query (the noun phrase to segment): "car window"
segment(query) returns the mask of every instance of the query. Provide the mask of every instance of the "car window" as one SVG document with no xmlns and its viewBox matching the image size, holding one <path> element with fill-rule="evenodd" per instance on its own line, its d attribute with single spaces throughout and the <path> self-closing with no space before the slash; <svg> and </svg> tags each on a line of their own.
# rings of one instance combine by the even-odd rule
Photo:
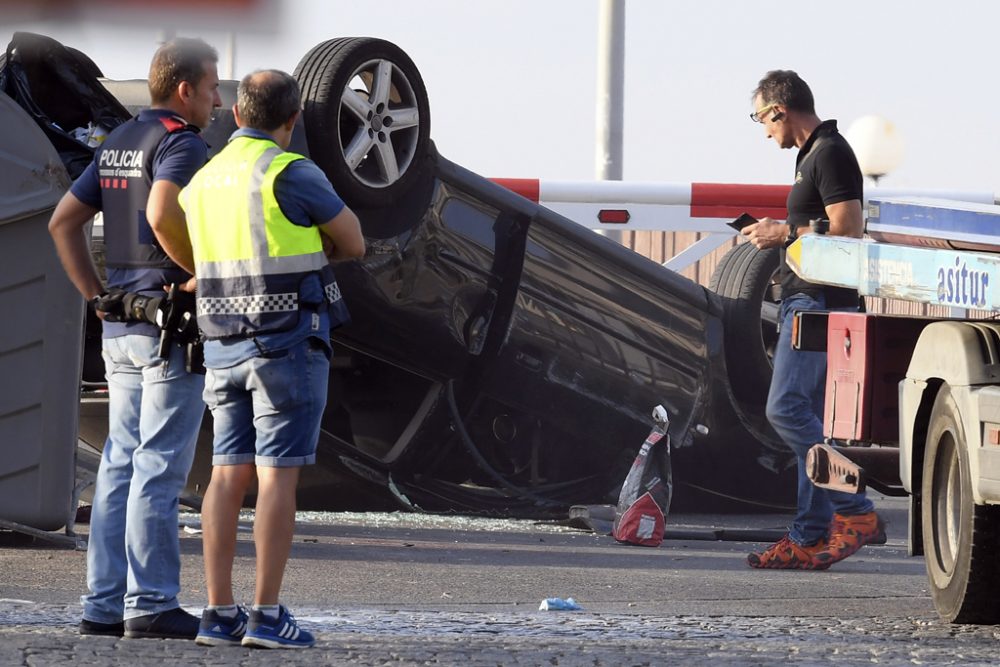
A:
<svg viewBox="0 0 1000 667">
<path fill-rule="evenodd" d="M 459 196 L 453 196 L 446 201 L 442 208 L 441 217 L 444 225 L 469 240 L 492 251 L 495 243 L 495 234 L 493 228 L 498 212 L 495 208 L 473 203 Z"/>
</svg>

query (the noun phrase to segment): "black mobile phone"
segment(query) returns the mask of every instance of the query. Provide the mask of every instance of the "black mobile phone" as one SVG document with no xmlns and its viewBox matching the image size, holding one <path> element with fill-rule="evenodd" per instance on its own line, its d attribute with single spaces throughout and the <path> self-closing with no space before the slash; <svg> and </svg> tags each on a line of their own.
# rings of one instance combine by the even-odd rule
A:
<svg viewBox="0 0 1000 667">
<path fill-rule="evenodd" d="M 734 220 L 726 224 L 738 232 L 748 225 L 758 222 L 756 218 L 745 212 Z"/>
</svg>

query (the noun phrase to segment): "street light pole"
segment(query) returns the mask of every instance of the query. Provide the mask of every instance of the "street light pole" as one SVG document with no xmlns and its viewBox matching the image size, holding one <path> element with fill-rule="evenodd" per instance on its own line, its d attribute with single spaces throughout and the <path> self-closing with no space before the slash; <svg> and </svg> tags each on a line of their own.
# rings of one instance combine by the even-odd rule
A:
<svg viewBox="0 0 1000 667">
<path fill-rule="evenodd" d="M 228 32 L 226 36 L 226 66 L 222 78 L 231 80 L 235 79 L 236 36 L 236 32 Z"/>
<path fill-rule="evenodd" d="M 596 175 L 599 180 L 622 180 L 624 56 L 625 0 L 601 0 L 599 11 L 597 80 L 597 134 Z"/>
<path fill-rule="evenodd" d="M 600 180 L 622 180 L 623 170 L 624 60 L 625 0 L 600 0 L 598 29 L 597 100 L 596 128 L 597 132 L 596 151 L 596 177 Z M 605 235 L 616 240 L 621 240 L 621 233 L 616 231 Z"/>
</svg>

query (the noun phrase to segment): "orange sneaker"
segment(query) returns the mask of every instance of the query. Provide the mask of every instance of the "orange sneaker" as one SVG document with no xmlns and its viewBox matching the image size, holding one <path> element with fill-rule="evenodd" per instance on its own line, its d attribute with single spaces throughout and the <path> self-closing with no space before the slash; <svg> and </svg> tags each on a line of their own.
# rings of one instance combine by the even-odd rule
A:
<svg viewBox="0 0 1000 667">
<path fill-rule="evenodd" d="M 833 519 L 826 549 L 816 555 L 816 560 L 827 567 L 846 558 L 855 553 L 862 547 L 873 542 L 884 543 L 886 539 L 884 524 L 876 512 L 872 511 L 861 515 L 847 516 L 835 514 Z"/>
<path fill-rule="evenodd" d="M 748 554 L 747 561 L 751 568 L 766 569 L 804 569 L 809 570 L 826 569 L 829 565 L 819 563 L 815 557 L 827 548 L 827 543 L 824 539 L 813 545 L 805 546 L 799 545 L 791 540 L 787 534 L 781 540 L 759 553 Z"/>
</svg>

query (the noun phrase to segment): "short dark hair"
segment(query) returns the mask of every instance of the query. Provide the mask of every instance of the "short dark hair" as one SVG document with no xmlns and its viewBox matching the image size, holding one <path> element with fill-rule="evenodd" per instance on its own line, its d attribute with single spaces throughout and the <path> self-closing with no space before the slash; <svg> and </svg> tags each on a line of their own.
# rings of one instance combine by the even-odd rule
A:
<svg viewBox="0 0 1000 667">
<path fill-rule="evenodd" d="M 186 81 L 192 85 L 197 86 L 206 74 L 205 67 L 206 62 L 218 63 L 217 51 L 201 39 L 178 37 L 163 44 L 154 55 L 150 68 L 148 83 L 152 104 L 163 104 L 169 100 L 181 82 Z"/>
<path fill-rule="evenodd" d="M 289 74 L 279 70 L 258 70 L 247 75 L 240 82 L 237 92 L 237 105 L 241 121 L 248 127 L 269 132 L 278 128 L 294 116 L 301 108 L 300 90 L 297 81 Z"/>
<path fill-rule="evenodd" d="M 815 114 L 815 108 L 813 95 L 808 85 L 799 76 L 796 72 L 789 70 L 773 70 L 768 72 L 759 82 L 750 99 L 755 100 L 759 94 L 763 104 L 779 104 L 791 110 Z"/>
</svg>

